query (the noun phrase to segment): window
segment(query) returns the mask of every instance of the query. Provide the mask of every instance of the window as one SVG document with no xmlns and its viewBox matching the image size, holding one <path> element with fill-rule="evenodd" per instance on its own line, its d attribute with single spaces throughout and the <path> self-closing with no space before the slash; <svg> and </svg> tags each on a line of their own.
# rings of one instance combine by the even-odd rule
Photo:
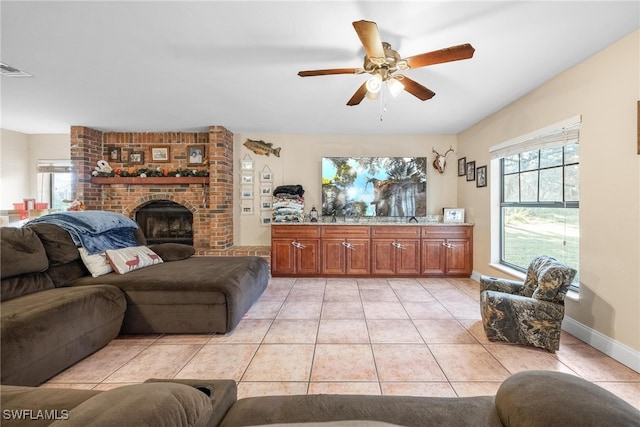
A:
<svg viewBox="0 0 640 427">
<path fill-rule="evenodd" d="M 41 160 L 37 162 L 38 180 L 38 188 L 39 200 L 48 204 L 50 209 L 57 209 L 66 210 L 69 205 L 63 201 L 73 199 L 73 192 L 71 186 L 71 174 L 70 161 L 46 160 Z"/>
<path fill-rule="evenodd" d="M 578 128 L 575 126 L 569 129 L 565 128 L 519 144 L 509 144 L 508 150 L 492 150 L 494 157 L 499 159 L 500 171 L 500 248 L 499 263 L 526 273 L 530 260 L 542 254 L 551 256 L 579 271 L 579 159 Z M 580 279 L 577 274 L 573 286 L 577 288 Z"/>
</svg>

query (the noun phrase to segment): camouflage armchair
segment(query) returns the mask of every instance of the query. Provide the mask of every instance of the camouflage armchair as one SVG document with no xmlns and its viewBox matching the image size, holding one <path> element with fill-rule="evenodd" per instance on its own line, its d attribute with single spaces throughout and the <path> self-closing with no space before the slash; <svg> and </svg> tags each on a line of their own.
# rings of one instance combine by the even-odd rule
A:
<svg viewBox="0 0 640 427">
<path fill-rule="evenodd" d="M 559 349 L 561 326 L 564 315 L 564 299 L 577 271 L 551 257 L 539 256 L 530 263 L 525 281 L 521 282 L 484 276 L 480 277 L 480 303 L 484 330 L 489 340 L 528 345 L 546 349 L 552 352 Z"/>
</svg>

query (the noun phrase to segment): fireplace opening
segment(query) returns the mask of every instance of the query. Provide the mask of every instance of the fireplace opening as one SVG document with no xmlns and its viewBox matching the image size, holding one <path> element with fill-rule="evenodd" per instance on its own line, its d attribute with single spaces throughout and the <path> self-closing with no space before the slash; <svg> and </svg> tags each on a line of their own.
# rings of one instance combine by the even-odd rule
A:
<svg viewBox="0 0 640 427">
<path fill-rule="evenodd" d="M 178 243 L 187 244 L 193 246 L 193 215 L 190 210 L 179 204 L 169 200 L 162 200 L 152 202 L 140 208 L 135 215 L 135 219 L 145 236 L 148 244 L 171 243 Z"/>
</svg>

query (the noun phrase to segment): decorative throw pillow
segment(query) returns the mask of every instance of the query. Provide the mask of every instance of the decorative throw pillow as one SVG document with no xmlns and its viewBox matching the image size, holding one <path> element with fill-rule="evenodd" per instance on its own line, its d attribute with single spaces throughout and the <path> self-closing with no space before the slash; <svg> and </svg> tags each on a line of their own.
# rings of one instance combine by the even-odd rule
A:
<svg viewBox="0 0 640 427">
<path fill-rule="evenodd" d="M 527 270 L 527 274 L 521 292 L 521 296 L 532 297 L 538 285 L 539 278 L 541 277 L 543 271 L 551 264 L 556 261 L 554 258 L 544 255 L 536 257 L 532 260 Z"/>
<path fill-rule="evenodd" d="M 134 247 L 111 250 L 106 250 L 106 255 L 109 263 L 114 270 L 120 274 L 125 274 L 134 270 L 146 267 L 163 262 L 162 258 L 146 246 L 138 246 Z"/>
<path fill-rule="evenodd" d="M 542 271 L 539 277 L 537 287 L 532 296 L 533 298 L 548 301 L 554 301 L 559 295 L 558 302 L 563 301 L 568 288 L 576 274 L 576 270 L 569 267 L 559 262 L 553 262 Z"/>
<path fill-rule="evenodd" d="M 112 272 L 113 270 L 110 264 L 108 263 L 105 252 L 97 253 L 99 254 L 89 255 L 88 251 L 83 247 L 79 247 L 78 250 L 80 254 L 82 260 L 86 267 L 89 271 L 93 277 L 98 277 L 105 274 Z"/>
</svg>

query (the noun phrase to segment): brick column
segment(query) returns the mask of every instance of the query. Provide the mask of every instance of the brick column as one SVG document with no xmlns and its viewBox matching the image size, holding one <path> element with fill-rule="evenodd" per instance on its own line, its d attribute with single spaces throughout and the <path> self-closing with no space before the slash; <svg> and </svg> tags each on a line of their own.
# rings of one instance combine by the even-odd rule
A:
<svg viewBox="0 0 640 427">
<path fill-rule="evenodd" d="M 94 210 L 101 209 L 102 196 L 100 187 L 91 185 L 91 173 L 99 160 L 103 159 L 102 140 L 104 134 L 100 131 L 86 127 L 78 126 L 72 126 L 70 130 L 70 153 L 72 168 L 71 186 L 75 189 L 74 197 L 85 203 L 87 210 Z"/>
<path fill-rule="evenodd" d="M 233 244 L 233 179 L 234 175 L 233 166 L 233 134 L 222 126 L 210 126 L 209 131 L 209 151 L 208 155 L 210 172 L 210 245 L 211 249 L 217 250 L 230 248 Z"/>
</svg>

